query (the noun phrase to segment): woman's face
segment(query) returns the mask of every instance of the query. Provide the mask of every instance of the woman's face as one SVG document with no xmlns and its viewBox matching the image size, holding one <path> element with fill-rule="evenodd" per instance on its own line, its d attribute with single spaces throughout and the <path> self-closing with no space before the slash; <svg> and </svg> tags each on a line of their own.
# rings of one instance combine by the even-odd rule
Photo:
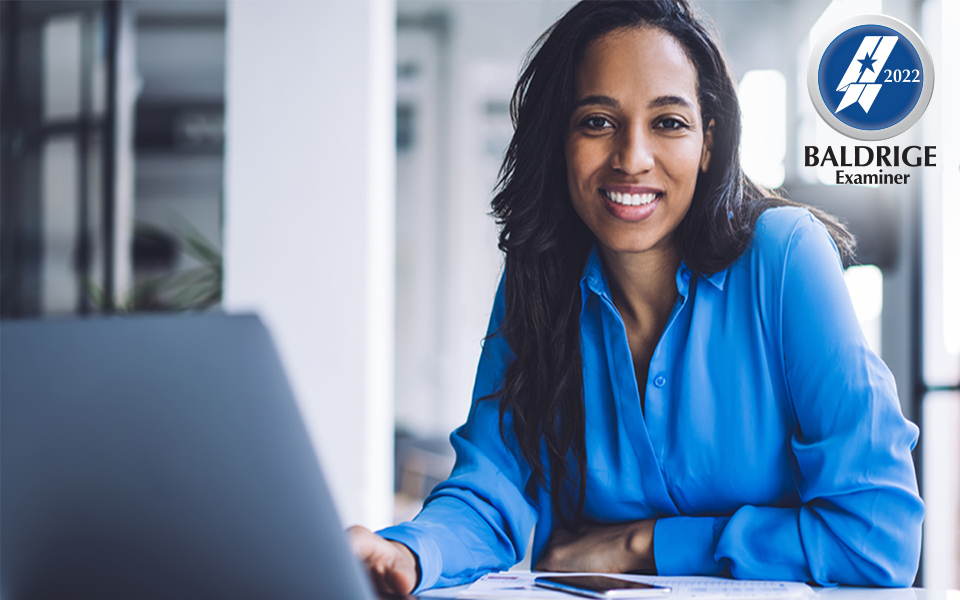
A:
<svg viewBox="0 0 960 600">
<path fill-rule="evenodd" d="M 697 72 L 678 41 L 660 29 L 649 27 L 615 30 L 589 44 L 576 76 L 575 105 L 569 124 L 565 150 L 569 188 L 574 208 L 606 251 L 636 253 L 672 245 L 674 232 L 690 207 L 698 174 L 708 166 L 713 133 L 704 131 L 697 94 Z"/>
</svg>

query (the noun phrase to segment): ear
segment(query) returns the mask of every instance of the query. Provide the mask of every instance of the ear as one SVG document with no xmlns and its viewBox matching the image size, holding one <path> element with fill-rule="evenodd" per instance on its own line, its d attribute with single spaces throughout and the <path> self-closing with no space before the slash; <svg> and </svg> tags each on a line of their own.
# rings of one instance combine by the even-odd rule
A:
<svg viewBox="0 0 960 600">
<path fill-rule="evenodd" d="M 706 173 L 708 169 L 712 153 L 713 143 L 714 139 L 713 134 L 714 132 L 715 120 L 711 119 L 705 130 L 700 165 L 701 172 Z"/>
</svg>

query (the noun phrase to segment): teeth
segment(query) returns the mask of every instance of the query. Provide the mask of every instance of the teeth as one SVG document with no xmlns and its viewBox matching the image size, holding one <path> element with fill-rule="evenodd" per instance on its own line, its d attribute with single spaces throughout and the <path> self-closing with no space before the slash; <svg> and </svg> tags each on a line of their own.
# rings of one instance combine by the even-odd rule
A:
<svg viewBox="0 0 960 600">
<path fill-rule="evenodd" d="M 658 197 L 656 193 L 634 194 L 624 194 L 613 191 L 604 190 L 605 195 L 611 200 L 616 203 L 628 206 L 636 206 L 648 204 Z"/>
</svg>

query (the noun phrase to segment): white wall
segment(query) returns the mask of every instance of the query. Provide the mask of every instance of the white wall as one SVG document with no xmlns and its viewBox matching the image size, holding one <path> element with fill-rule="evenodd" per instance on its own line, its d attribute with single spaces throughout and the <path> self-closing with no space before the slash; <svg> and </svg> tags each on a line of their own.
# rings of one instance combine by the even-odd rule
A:
<svg viewBox="0 0 960 600">
<path fill-rule="evenodd" d="M 378 527 L 389 523 L 392 505 L 393 256 L 395 7 L 391 0 L 304 2 L 284 0 L 234 0 L 227 7 L 224 268 L 224 307 L 231 312 L 257 311 L 273 332 L 344 522 Z"/>
</svg>

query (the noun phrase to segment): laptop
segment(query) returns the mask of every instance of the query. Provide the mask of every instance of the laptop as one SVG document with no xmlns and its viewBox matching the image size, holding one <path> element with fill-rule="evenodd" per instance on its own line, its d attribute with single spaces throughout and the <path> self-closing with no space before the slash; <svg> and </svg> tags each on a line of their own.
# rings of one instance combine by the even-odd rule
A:
<svg viewBox="0 0 960 600">
<path fill-rule="evenodd" d="M 376 597 L 360 563 L 352 556 L 294 398 L 268 331 L 257 317 L 204 315 L 3 322 L 0 329 L 0 595 L 5 600 L 42 598 L 155 599 L 305 599 L 372 600 Z"/>
</svg>

